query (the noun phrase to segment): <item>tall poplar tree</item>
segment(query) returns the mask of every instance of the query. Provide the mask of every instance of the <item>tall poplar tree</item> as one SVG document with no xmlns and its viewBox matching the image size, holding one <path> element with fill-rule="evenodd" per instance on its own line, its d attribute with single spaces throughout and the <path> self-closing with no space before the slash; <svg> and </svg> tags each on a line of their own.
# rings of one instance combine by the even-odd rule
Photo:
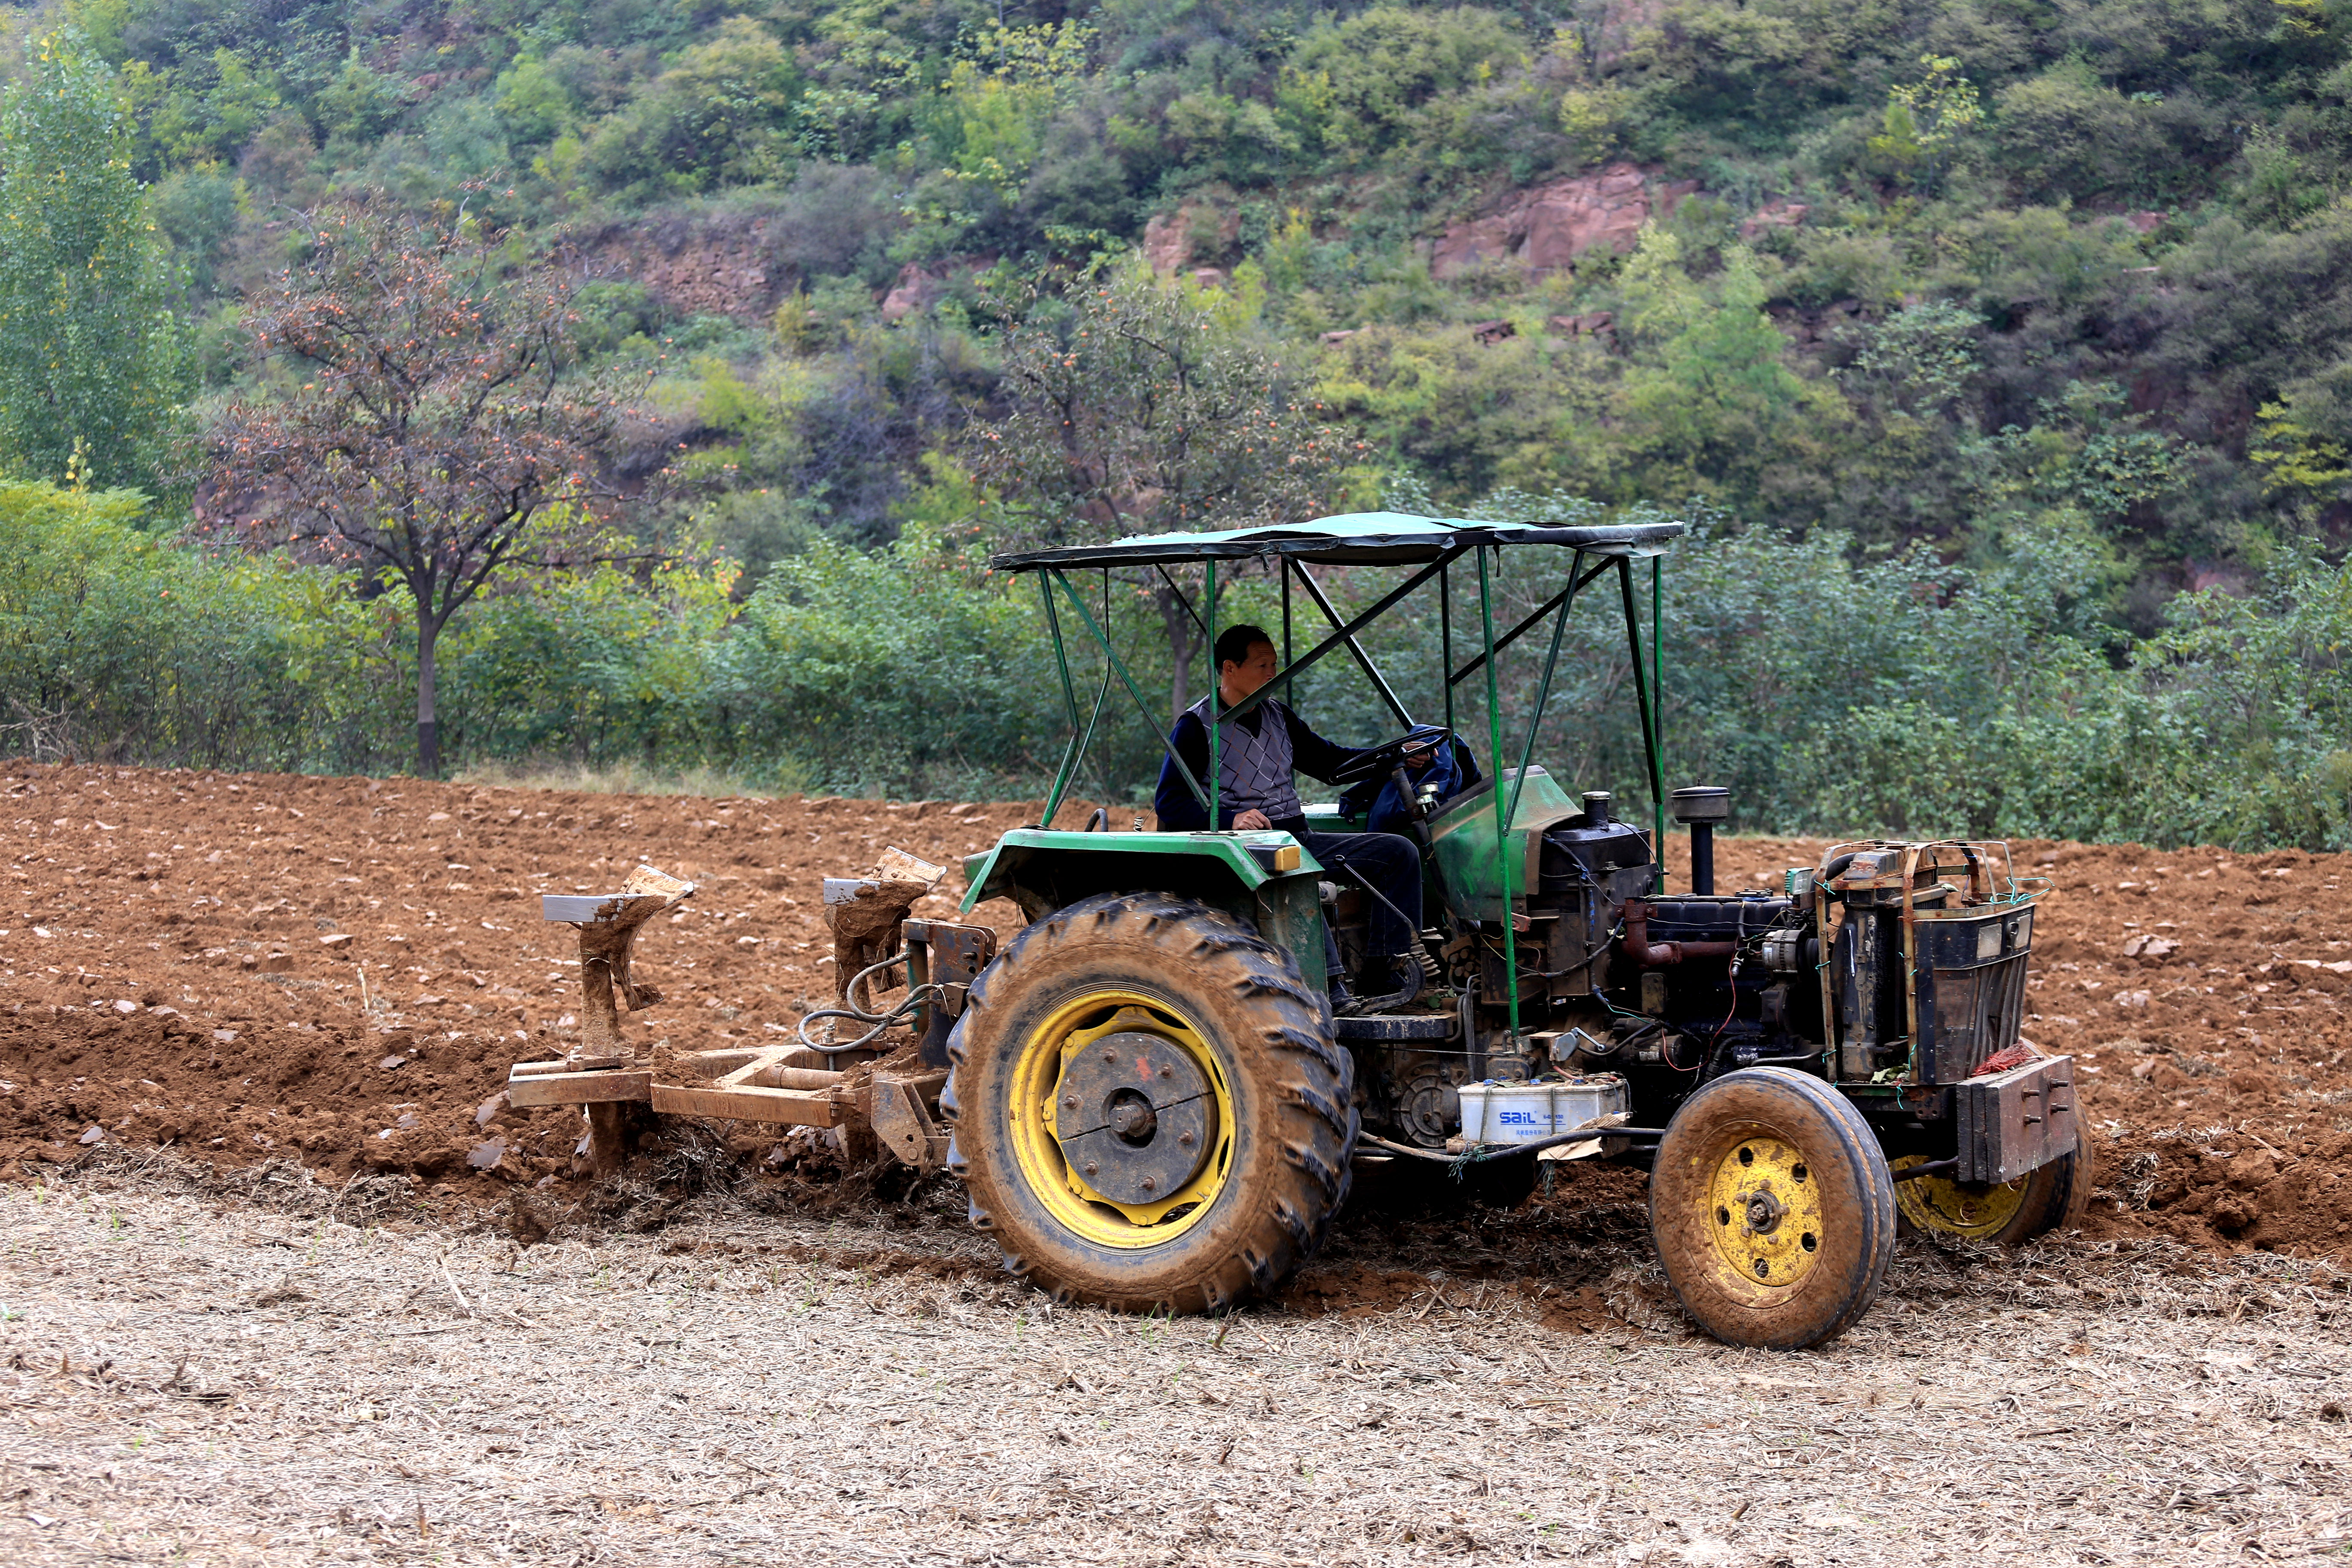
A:
<svg viewBox="0 0 2352 1568">
<path fill-rule="evenodd" d="M 152 484 L 186 386 L 184 337 L 168 304 L 166 258 L 131 163 L 132 126 L 113 72 L 74 31 L 60 31 L 37 40 L 24 77 L 0 96 L 0 463 L 34 478 L 75 478 L 109 485 Z"/>
</svg>

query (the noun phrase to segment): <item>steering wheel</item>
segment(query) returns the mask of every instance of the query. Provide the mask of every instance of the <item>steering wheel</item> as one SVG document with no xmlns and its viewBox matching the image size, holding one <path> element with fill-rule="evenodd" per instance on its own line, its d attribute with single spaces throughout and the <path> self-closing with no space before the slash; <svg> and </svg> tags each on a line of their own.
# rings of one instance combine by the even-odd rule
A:
<svg viewBox="0 0 2352 1568">
<path fill-rule="evenodd" d="M 1453 732 L 1441 725 L 1417 725 L 1404 734 L 1367 749 L 1336 772 L 1331 783 L 1343 785 L 1371 777 L 1383 775 L 1401 764 L 1407 755 L 1430 750 L 1449 741 Z"/>
</svg>

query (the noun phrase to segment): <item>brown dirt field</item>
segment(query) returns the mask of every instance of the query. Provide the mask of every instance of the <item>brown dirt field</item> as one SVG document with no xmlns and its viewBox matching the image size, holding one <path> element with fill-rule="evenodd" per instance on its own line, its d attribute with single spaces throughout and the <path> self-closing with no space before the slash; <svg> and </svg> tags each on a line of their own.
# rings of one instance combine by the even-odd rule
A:
<svg viewBox="0 0 2352 1568">
<path fill-rule="evenodd" d="M 833 988 L 817 880 L 863 868 L 887 843 L 948 864 L 1034 815 L 1036 805 L 627 796 L 422 783 L 16 765 L 0 772 L 0 827 L 11 863 L 0 893 L 0 1177 L 83 1161 L 105 1144 L 170 1148 L 226 1167 L 293 1161 L 329 1184 L 403 1174 L 455 1207 L 489 1206 L 520 1187 L 572 1194 L 576 1113 L 484 1113 L 511 1061 L 554 1055 L 574 1030 L 578 960 L 570 928 L 537 919 L 537 892 L 606 890 L 640 858 L 702 884 L 688 907 L 640 939 L 637 972 L 669 998 L 626 1027 L 679 1050 L 777 1038 Z M 2347 990 L 2352 984 L 2344 856 L 2019 843 L 2019 870 L 2052 877 L 2028 1037 L 2083 1060 L 2102 1175 L 2089 1226 L 2094 1238 L 2171 1237 L 2200 1247 L 2352 1259 Z M 1395 1252 L 1362 1247 L 1356 1226 L 1297 1291 L 1301 1306 L 1380 1303 L 1407 1289 Z M 1738 887 L 1819 858 L 1820 842 L 1744 838 L 1719 845 L 1720 886 Z M 1530 1223 L 1549 1235 L 1580 1205 L 1638 1203 L 1638 1175 L 1578 1172 Z M 766 1180 L 803 1192 L 773 1133 L 734 1127 L 710 1138 L 706 1152 L 775 1166 Z M 953 900 L 938 895 L 917 912 L 948 916 Z"/>
</svg>

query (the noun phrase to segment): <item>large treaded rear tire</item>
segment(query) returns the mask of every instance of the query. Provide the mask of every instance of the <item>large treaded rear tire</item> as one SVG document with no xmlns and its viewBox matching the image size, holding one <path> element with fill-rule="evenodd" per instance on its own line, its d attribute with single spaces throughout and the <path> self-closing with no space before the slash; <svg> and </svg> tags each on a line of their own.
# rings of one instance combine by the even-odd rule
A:
<svg viewBox="0 0 2352 1568">
<path fill-rule="evenodd" d="M 948 1164 L 967 1184 L 971 1222 L 998 1239 L 1007 1268 L 1055 1297 L 1127 1310 L 1213 1311 L 1277 1289 L 1318 1247 L 1349 1190 L 1360 1116 L 1352 1104 L 1353 1058 L 1333 1042 L 1327 1001 L 1307 985 L 1290 959 L 1222 910 L 1170 894 L 1144 892 L 1092 896 L 1028 926 L 974 983 L 948 1043 L 951 1072 L 940 1103 L 952 1131 Z M 1077 1070 L 1074 1044 L 1114 1027 L 1180 1043 L 1214 1089 L 1210 1140 L 1218 1148 L 1186 1189 L 1208 1195 L 1166 1218 L 1138 1223 L 1118 1205 L 1093 1201 L 1051 1121 L 1061 1079 Z"/>
<path fill-rule="evenodd" d="M 1897 1204 L 1885 1155 L 1868 1121 L 1835 1088 L 1820 1079 L 1781 1067 L 1736 1070 L 1704 1085 L 1678 1109 L 1661 1142 L 1651 1180 L 1651 1227 L 1661 1260 L 1684 1310 L 1709 1334 L 1734 1345 L 1786 1350 L 1805 1348 L 1832 1339 L 1858 1321 L 1881 1292 L 1895 1247 Z"/>
</svg>

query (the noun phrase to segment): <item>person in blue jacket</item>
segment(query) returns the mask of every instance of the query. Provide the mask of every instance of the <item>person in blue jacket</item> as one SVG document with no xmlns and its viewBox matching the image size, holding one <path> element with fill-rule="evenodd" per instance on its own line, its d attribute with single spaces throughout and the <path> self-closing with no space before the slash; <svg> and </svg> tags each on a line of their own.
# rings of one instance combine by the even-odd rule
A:
<svg viewBox="0 0 2352 1568">
<path fill-rule="evenodd" d="M 1289 832 L 1325 866 L 1343 867 L 1374 889 L 1363 990 L 1385 993 L 1411 970 L 1417 977 L 1416 950 L 1422 906 L 1422 879 L 1418 847 L 1411 840 L 1385 832 L 1331 834 L 1309 831 L 1294 781 L 1294 771 L 1328 783 L 1365 751 L 1336 744 L 1314 732 L 1286 704 L 1269 699 L 1239 717 L 1221 721 L 1217 827 L 1245 831 L 1273 829 Z M 1196 782 L 1206 780 L 1210 758 L 1208 715 L 1213 702 L 1223 711 L 1248 699 L 1276 678 L 1278 658 L 1271 637 L 1261 627 L 1244 625 L 1223 630 L 1212 651 L 1217 672 L 1216 689 L 1181 714 L 1169 738 L 1174 757 L 1163 760 L 1154 802 L 1160 831 L 1200 831 L 1209 828 L 1209 816 L 1176 766 L 1179 759 Z"/>
</svg>

